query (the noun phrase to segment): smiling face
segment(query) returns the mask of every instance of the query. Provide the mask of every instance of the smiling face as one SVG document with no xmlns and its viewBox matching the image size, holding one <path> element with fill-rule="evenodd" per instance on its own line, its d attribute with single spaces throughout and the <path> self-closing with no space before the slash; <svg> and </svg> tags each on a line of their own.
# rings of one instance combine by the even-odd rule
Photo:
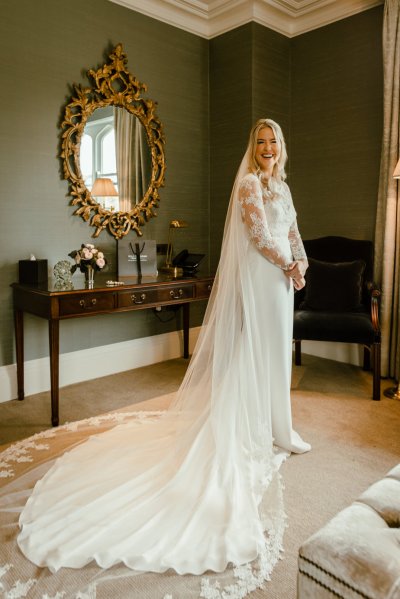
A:
<svg viewBox="0 0 400 599">
<path fill-rule="evenodd" d="M 274 165 L 277 163 L 279 157 L 280 149 L 279 143 L 271 127 L 267 126 L 259 130 L 256 141 L 255 159 L 260 168 L 267 177 L 271 177 L 272 175 Z"/>
</svg>

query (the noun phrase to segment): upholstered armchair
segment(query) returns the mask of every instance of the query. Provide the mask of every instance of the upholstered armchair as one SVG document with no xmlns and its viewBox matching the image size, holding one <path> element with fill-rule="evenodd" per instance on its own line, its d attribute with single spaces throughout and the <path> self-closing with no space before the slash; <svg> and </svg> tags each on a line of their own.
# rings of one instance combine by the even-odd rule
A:
<svg viewBox="0 0 400 599">
<path fill-rule="evenodd" d="M 295 293 L 294 322 L 293 338 L 295 345 L 295 365 L 301 365 L 301 341 L 306 340 L 340 342 L 360 344 L 364 346 L 363 366 L 364 370 L 369 370 L 372 364 L 373 380 L 373 400 L 380 400 L 381 336 L 379 321 L 379 302 L 380 292 L 373 283 L 373 245 L 371 241 L 349 239 L 344 237 L 331 236 L 310 240 L 304 240 L 304 245 L 309 261 L 309 268 L 306 274 L 306 287 Z"/>
</svg>

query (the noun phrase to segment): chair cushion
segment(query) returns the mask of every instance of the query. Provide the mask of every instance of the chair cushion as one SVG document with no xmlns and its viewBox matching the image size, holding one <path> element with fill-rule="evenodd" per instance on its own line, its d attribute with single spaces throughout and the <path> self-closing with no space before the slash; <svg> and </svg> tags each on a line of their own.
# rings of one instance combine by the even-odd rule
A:
<svg viewBox="0 0 400 599">
<path fill-rule="evenodd" d="M 300 305 L 300 309 L 305 310 L 348 312 L 361 310 L 363 276 L 365 268 L 365 262 L 362 260 L 356 260 L 349 262 L 331 263 L 309 258 L 309 267 L 306 274 L 306 279 L 305 296 L 304 300 Z"/>
<path fill-rule="evenodd" d="M 298 310 L 294 312 L 293 333 L 293 338 L 297 339 L 321 341 L 330 341 L 352 343 L 360 343 L 368 345 L 377 341 L 377 336 L 373 328 L 369 312 L 344 312 L 340 313 L 336 312 L 309 311 L 305 310 Z"/>
</svg>

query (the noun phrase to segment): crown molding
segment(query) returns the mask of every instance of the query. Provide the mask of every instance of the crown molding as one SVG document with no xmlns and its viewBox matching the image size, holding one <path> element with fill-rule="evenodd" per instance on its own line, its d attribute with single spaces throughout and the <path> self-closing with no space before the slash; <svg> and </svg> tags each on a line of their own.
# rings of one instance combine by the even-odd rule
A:
<svg viewBox="0 0 400 599">
<path fill-rule="evenodd" d="M 215 37 L 244 24 L 253 21 L 278 32 L 288 37 L 293 37 L 382 4 L 385 0 L 109 0 L 115 3 L 207 39 Z"/>
</svg>

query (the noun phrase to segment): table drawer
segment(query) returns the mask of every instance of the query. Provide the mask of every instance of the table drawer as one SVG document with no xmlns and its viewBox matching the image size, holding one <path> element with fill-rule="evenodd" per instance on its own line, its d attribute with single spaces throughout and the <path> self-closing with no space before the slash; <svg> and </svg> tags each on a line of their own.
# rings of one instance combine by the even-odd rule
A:
<svg viewBox="0 0 400 599">
<path fill-rule="evenodd" d="M 185 285 L 175 286 L 171 288 L 159 289 L 159 295 L 160 301 L 165 302 L 180 300 L 190 299 L 194 299 L 194 284 L 189 284 Z"/>
<path fill-rule="evenodd" d="M 148 289 L 132 290 L 128 292 L 120 292 L 118 295 L 118 308 L 125 308 L 137 305 L 142 305 L 144 306 L 154 304 L 172 303 L 173 301 L 189 299 L 193 298 L 193 285 L 182 285 L 180 286 L 154 289 L 150 288 Z"/>
<path fill-rule="evenodd" d="M 118 308 L 124 308 L 131 307 L 137 305 L 144 305 L 150 304 L 157 303 L 159 293 L 158 289 L 141 289 L 137 290 L 131 290 L 126 292 L 122 292 L 118 293 Z"/>
<path fill-rule="evenodd" d="M 89 294 L 85 294 L 68 297 L 62 297 L 59 301 L 59 306 L 60 316 L 71 315 L 78 315 L 84 313 L 105 311 L 114 309 L 114 294 L 101 294 L 91 293 Z"/>
<path fill-rule="evenodd" d="M 206 282 L 200 282 L 196 283 L 196 298 L 208 298 L 210 295 L 212 287 L 213 281 L 210 281 Z"/>
</svg>

